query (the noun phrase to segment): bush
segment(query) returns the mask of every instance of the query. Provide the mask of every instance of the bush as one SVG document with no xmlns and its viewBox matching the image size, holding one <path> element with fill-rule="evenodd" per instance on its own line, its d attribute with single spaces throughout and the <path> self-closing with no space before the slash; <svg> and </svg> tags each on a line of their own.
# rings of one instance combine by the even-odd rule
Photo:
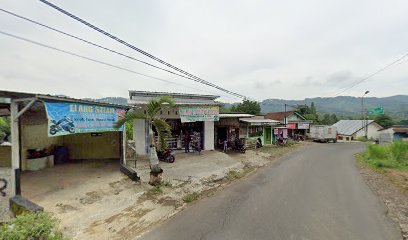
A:
<svg viewBox="0 0 408 240">
<path fill-rule="evenodd" d="M 50 215 L 49 213 L 43 212 L 36 213 L 24 213 L 16 218 L 5 224 L 0 227 L 0 240 L 57 240 L 64 239 L 62 234 L 58 228 L 58 220 Z"/>
<path fill-rule="evenodd" d="M 375 167 L 380 168 L 396 168 L 405 170 L 406 168 L 408 171 L 408 142 L 403 142 L 397 141 L 393 143 L 388 145 L 369 145 L 367 149 L 361 156 L 363 161 Z"/>
</svg>

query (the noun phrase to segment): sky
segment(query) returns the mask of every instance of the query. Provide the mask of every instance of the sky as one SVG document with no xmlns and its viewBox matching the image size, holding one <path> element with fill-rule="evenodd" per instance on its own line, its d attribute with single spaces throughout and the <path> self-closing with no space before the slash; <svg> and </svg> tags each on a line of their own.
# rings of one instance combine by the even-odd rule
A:
<svg viewBox="0 0 408 240">
<path fill-rule="evenodd" d="M 367 0 L 309 0 L 291 0 L 285 1 L 263 0 L 205 0 L 171 0 L 130 0 L 112 1 L 103 0 L 71 1 L 51 0 L 51 2 L 143 50 L 199 77 L 229 90 L 259 101 L 265 99 L 301 99 L 315 97 L 335 97 L 343 89 L 355 83 L 399 58 L 408 52 L 408 2 L 404 0 L 389 1 Z M 0 89 L 5 90 L 52 94 L 61 94 L 77 98 L 128 97 L 128 90 L 159 91 L 219 95 L 221 101 L 236 102 L 240 100 L 217 90 L 165 72 L 108 52 L 25 21 L 0 12 L 0 31 L 12 34 L 165 80 L 159 80 L 113 68 L 38 46 L 0 34 Z M 36 0 L 1 0 L 0 8 L 7 10 L 153 64 L 160 64 L 114 41 Z M 381 97 L 403 94 L 408 94 L 408 57 L 359 85 L 341 94 L 349 96 L 361 96 L 366 90 L 370 90 L 370 96 Z"/>
</svg>

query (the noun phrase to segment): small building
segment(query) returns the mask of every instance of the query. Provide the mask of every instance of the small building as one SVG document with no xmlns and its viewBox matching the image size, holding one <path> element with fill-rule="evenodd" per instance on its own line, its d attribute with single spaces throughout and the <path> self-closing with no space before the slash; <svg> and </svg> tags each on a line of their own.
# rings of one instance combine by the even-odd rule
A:
<svg viewBox="0 0 408 240">
<path fill-rule="evenodd" d="M 223 149 L 223 141 L 228 140 L 226 141 L 233 142 L 237 137 L 241 139 L 247 137 L 246 133 L 240 130 L 240 118 L 249 118 L 254 117 L 254 115 L 242 113 L 226 113 L 222 114 L 219 114 L 219 121 L 214 123 L 215 128 L 214 137 L 215 148 Z"/>
<path fill-rule="evenodd" d="M 179 93 L 159 92 L 137 91 L 130 90 L 128 103 L 133 106 L 139 108 L 134 111 L 144 112 L 147 103 L 151 100 L 165 96 L 172 97 L 176 106 L 172 107 L 160 112 L 159 116 L 167 121 L 171 127 L 172 136 L 168 141 L 170 149 L 180 149 L 184 147 L 183 134 L 186 132 L 192 133 L 197 131 L 201 136 L 201 145 L 204 150 L 214 150 L 214 122 L 219 121 L 219 107 L 221 103 L 214 101 L 220 96 L 210 95 L 188 94 Z M 150 140 L 146 121 L 142 119 L 134 120 L 133 129 L 133 136 L 135 141 L 136 153 L 139 156 L 147 156 L 150 150 L 149 145 Z"/>
<path fill-rule="evenodd" d="M 123 116 L 130 107 L 123 105 L 111 104 L 72 98 L 40 94 L 0 91 L 0 98 L 4 101 L 0 105 L 0 116 L 10 116 L 11 130 L 10 143 L 0 145 L 0 185 L 0 198 L 0 222 L 6 220 L 11 214 L 9 210 L 9 199 L 15 196 L 27 198 L 31 200 L 30 196 L 41 196 L 51 192 L 56 193 L 60 189 L 58 184 L 62 181 L 69 181 L 82 178 L 84 182 L 78 184 L 86 184 L 88 172 L 79 176 L 77 171 L 84 171 L 84 167 L 97 163 L 101 166 L 96 170 L 101 175 L 114 169 L 121 170 L 125 167 L 124 147 L 125 139 L 124 128 L 116 129 L 113 124 Z M 75 187 L 73 184 L 66 187 Z"/>
<path fill-rule="evenodd" d="M 367 127 L 367 138 L 377 140 L 379 137 L 379 130 L 383 129 L 383 127 L 375 122 L 374 120 L 341 120 L 336 123 L 333 126 L 337 127 L 338 136 L 338 140 L 341 141 L 348 141 L 357 140 L 358 138 L 365 137 L 365 130 Z"/>
<path fill-rule="evenodd" d="M 408 126 L 401 125 L 397 125 L 385 129 L 379 130 L 379 139 L 380 143 L 390 143 L 394 141 L 408 141 Z"/>
<path fill-rule="evenodd" d="M 241 118 L 239 119 L 241 123 L 241 134 L 246 134 L 247 139 L 248 138 L 255 138 L 253 139 L 261 138 L 262 142 L 262 144 L 272 144 L 274 140 L 274 136 L 273 132 L 274 127 L 280 125 L 279 121 L 274 120 L 270 119 L 264 119 L 262 115 L 258 117 L 248 118 Z"/>
<path fill-rule="evenodd" d="M 266 119 L 270 119 L 279 121 L 281 124 L 286 125 L 286 126 L 288 130 L 288 136 L 289 138 L 293 138 L 296 134 L 305 137 L 310 128 L 310 123 L 311 125 L 312 121 L 308 120 L 303 116 L 299 113 L 295 111 L 287 111 L 285 112 L 274 112 L 266 114 L 265 117 Z"/>
</svg>

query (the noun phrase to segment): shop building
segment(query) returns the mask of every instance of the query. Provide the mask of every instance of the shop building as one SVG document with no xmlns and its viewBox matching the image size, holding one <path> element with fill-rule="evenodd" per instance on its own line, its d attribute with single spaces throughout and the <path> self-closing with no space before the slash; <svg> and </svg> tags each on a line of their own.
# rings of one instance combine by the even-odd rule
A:
<svg viewBox="0 0 408 240">
<path fill-rule="evenodd" d="M 5 218 L 11 215 L 9 208 L 9 199 L 15 196 L 23 197 L 48 192 L 43 189 L 60 189 L 58 181 L 70 182 L 70 175 L 91 161 L 96 161 L 100 166 L 99 170 L 103 176 L 104 166 L 108 165 L 118 171 L 125 165 L 124 150 L 125 136 L 122 129 L 115 129 L 113 126 L 116 121 L 123 116 L 129 107 L 120 105 L 47 95 L 15 92 L 0 91 L 0 97 L 2 101 L 0 112 L 2 116 L 9 116 L 11 123 L 11 134 L 9 143 L 3 143 L 0 147 L 0 177 L 1 197 L 0 215 Z M 70 171 L 60 171 L 56 177 L 52 169 L 64 170 L 64 165 L 70 164 Z M 56 182 L 47 181 L 47 176 L 60 179 Z M 41 179 L 45 181 L 37 182 L 33 179 Z"/>
<path fill-rule="evenodd" d="M 135 110 L 143 114 L 147 103 L 151 100 L 166 96 L 174 98 L 175 106 L 161 111 L 158 117 L 165 119 L 171 127 L 172 132 L 172 136 L 168 141 L 170 149 L 184 149 L 184 144 L 183 134 L 186 132 L 192 136 L 194 132 L 200 134 L 201 138 L 201 145 L 204 150 L 214 150 L 214 123 L 219 120 L 219 109 L 220 103 L 215 100 L 220 96 L 210 95 L 187 94 L 179 93 L 156 92 L 138 91 L 131 90 L 129 93 L 129 105 L 139 108 Z M 133 130 L 133 134 L 136 147 L 136 154 L 140 156 L 147 156 L 150 150 L 149 144 L 148 126 L 145 120 L 139 119 L 134 121 Z"/>
<path fill-rule="evenodd" d="M 288 131 L 288 138 L 293 138 L 297 136 L 300 136 L 304 138 L 310 129 L 310 125 L 313 121 L 308 120 L 303 116 L 299 113 L 295 111 L 287 111 L 285 112 L 275 112 L 269 113 L 265 115 L 265 118 L 270 119 L 276 120 L 287 127 Z"/>
</svg>

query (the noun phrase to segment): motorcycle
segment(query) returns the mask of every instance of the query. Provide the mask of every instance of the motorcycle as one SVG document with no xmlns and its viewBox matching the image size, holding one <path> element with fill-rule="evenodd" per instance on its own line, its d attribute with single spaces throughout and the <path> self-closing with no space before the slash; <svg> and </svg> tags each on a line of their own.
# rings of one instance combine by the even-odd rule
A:
<svg viewBox="0 0 408 240">
<path fill-rule="evenodd" d="M 163 151 L 157 151 L 157 155 L 160 161 L 172 163 L 176 162 L 175 161 L 175 155 L 174 157 L 175 153 L 170 149 L 167 149 Z"/>
<path fill-rule="evenodd" d="M 240 140 L 235 140 L 237 141 L 234 141 L 231 145 L 232 150 L 237 152 L 244 153 L 246 152 L 245 144 Z"/>
<path fill-rule="evenodd" d="M 75 128 L 74 121 L 68 117 L 64 117 L 64 118 L 58 121 L 54 120 L 51 120 L 51 123 L 54 124 L 50 126 L 49 132 L 51 135 L 55 135 L 58 132 L 64 131 L 72 133 L 75 133 Z"/>
</svg>

